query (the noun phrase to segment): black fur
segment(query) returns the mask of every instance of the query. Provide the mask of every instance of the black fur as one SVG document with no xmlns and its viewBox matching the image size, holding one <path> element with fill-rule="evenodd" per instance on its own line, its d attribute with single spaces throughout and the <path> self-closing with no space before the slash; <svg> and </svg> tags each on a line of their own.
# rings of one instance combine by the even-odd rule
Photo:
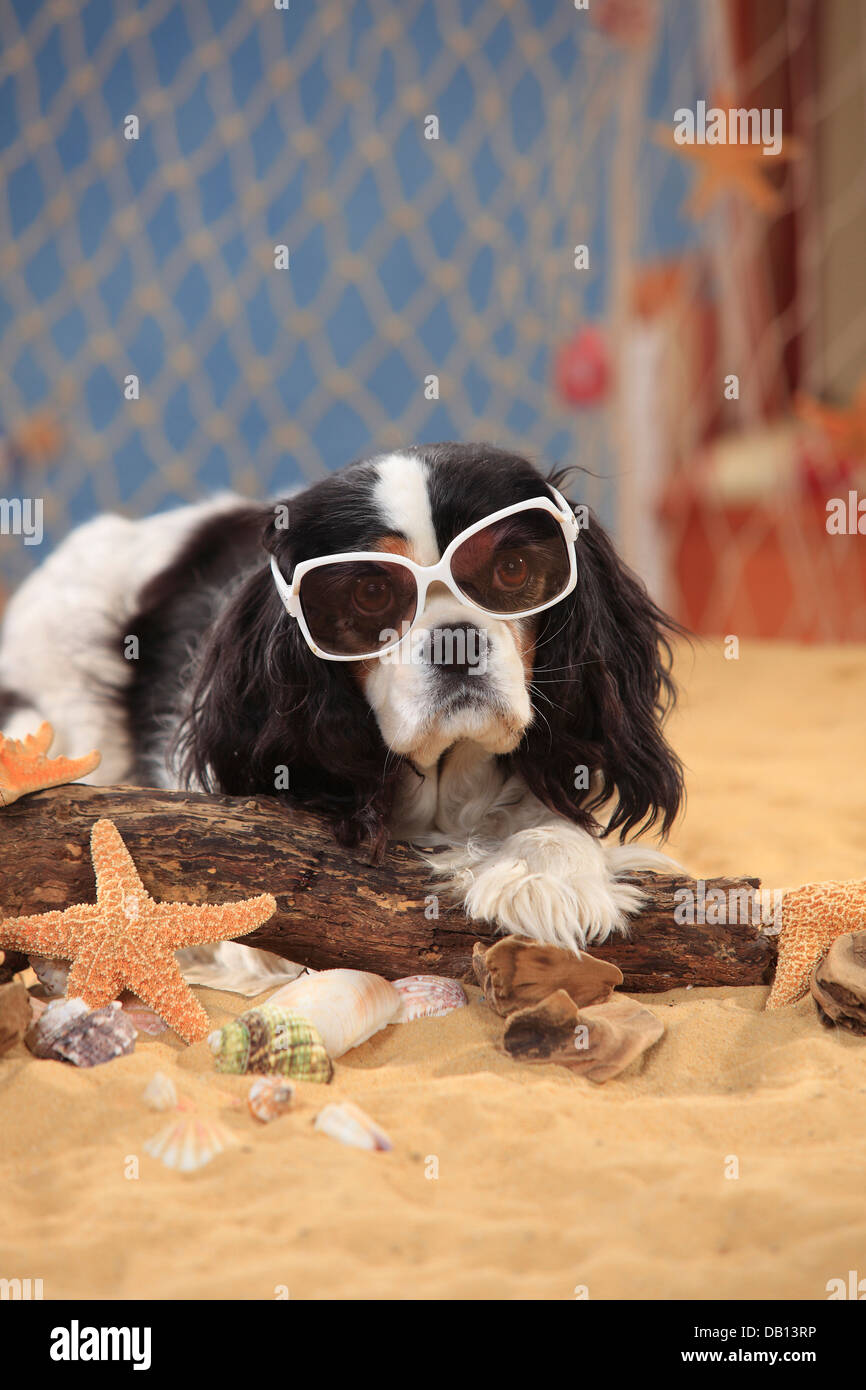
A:
<svg viewBox="0 0 866 1390">
<path fill-rule="evenodd" d="M 194 536 L 182 555 L 153 581 L 142 596 L 140 613 L 126 631 L 139 636 L 140 656 L 127 697 L 131 731 L 139 752 L 140 776 L 164 748 L 167 728 L 186 714 L 176 734 L 182 774 L 209 789 L 241 794 L 278 792 L 279 769 L 288 769 L 287 800 L 314 804 L 334 814 L 337 837 L 349 844 L 368 838 L 376 858 L 383 854 L 395 784 L 404 761 L 387 751 L 352 664 L 322 661 L 313 654 L 279 600 L 266 562 L 272 552 L 288 579 L 295 564 L 308 557 L 368 547 L 384 529 L 371 495 L 377 476 L 372 463 L 361 463 L 323 480 L 287 502 L 289 526 L 281 529 L 274 509 L 249 507 L 211 520 Z M 538 616 L 536 638 L 537 716 L 517 751 L 504 760 L 547 806 L 570 820 L 597 831 L 593 813 L 611 795 L 614 809 L 609 829 L 624 836 L 639 826 L 669 828 L 683 796 L 681 766 L 661 735 L 660 720 L 673 698 L 668 635 L 679 630 L 649 599 L 643 586 L 623 565 L 600 524 L 594 518 L 577 540 L 578 586 L 564 602 Z M 497 508 L 537 495 L 545 483 L 527 460 L 486 445 L 443 444 L 415 449 L 427 462 L 434 523 L 441 549 L 461 530 Z M 596 775 L 591 794 L 574 791 L 574 767 L 583 765 Z M 560 487 L 564 472 L 549 479 Z"/>
<path fill-rule="evenodd" d="M 666 835 L 678 813 L 684 793 L 681 764 L 665 740 L 661 726 L 677 695 L 671 675 L 672 654 L 669 638 L 684 631 L 651 600 L 642 582 L 623 564 L 602 525 L 591 515 L 577 542 L 577 587 L 562 603 L 539 615 L 533 675 L 540 682 L 532 700 L 544 717 L 534 721 L 511 761 L 534 793 L 552 809 L 590 829 L 594 824 L 593 813 L 610 797 L 613 807 L 606 833 L 648 830 L 658 823 Z M 584 765 L 600 784 L 579 806 L 575 806 L 575 771 Z M 550 476 L 549 481 L 562 492 L 569 469 Z"/>
</svg>

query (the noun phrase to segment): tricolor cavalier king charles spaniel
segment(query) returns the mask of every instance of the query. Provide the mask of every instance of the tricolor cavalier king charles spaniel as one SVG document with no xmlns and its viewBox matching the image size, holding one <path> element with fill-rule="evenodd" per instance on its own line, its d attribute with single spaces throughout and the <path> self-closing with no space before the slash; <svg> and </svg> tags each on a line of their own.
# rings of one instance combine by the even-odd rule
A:
<svg viewBox="0 0 866 1390">
<path fill-rule="evenodd" d="M 47 718 L 56 728 L 53 752 L 75 755 L 95 745 L 104 759 L 87 781 L 271 795 L 326 810 L 339 840 L 382 854 L 389 837 L 429 847 L 433 870 L 459 894 L 469 915 L 538 941 L 575 949 L 624 929 L 640 895 L 622 876 L 634 868 L 670 865 L 657 851 L 621 841 L 636 829 L 668 829 L 682 801 L 682 770 L 660 729 L 673 695 L 668 638 L 676 629 L 627 569 L 592 514 L 581 525 L 560 492 L 566 472 L 545 478 L 524 458 L 487 446 L 449 443 L 378 455 L 325 478 L 282 503 L 258 507 L 230 495 L 135 522 L 108 514 L 78 528 L 19 589 L 7 608 L 0 645 L 0 714 L 5 732 L 18 738 Z"/>
</svg>

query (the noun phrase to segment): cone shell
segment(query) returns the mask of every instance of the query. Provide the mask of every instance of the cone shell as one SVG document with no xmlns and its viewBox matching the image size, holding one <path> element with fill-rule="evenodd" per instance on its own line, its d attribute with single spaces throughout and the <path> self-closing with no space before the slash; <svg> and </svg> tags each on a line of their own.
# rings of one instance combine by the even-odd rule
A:
<svg viewBox="0 0 866 1390">
<path fill-rule="evenodd" d="M 306 1080 L 327 1083 L 333 1078 L 333 1067 L 320 1035 L 310 1022 L 288 1009 L 268 1005 L 247 1011 L 209 1035 L 208 1042 L 215 1057 L 217 1070 L 226 1073 L 253 1073 L 288 1076 Z"/>
<path fill-rule="evenodd" d="M 469 1003 L 460 981 L 447 977 L 419 974 L 395 981 L 393 987 L 401 996 L 401 1007 L 393 1022 L 403 1023 L 424 1017 L 442 1016 Z"/>
<path fill-rule="evenodd" d="M 336 969 L 301 976 L 280 989 L 267 1003 L 289 1009 L 307 1019 L 319 1033 L 329 1056 L 336 1059 L 358 1046 L 392 1021 L 400 1008 L 401 1000 L 399 994 L 389 982 L 372 973 L 343 969 Z"/>
<path fill-rule="evenodd" d="M 178 1104 L 178 1095 L 173 1081 L 163 1073 L 158 1071 L 154 1075 L 143 1092 L 142 1098 L 151 1109 L 158 1111 L 164 1111 L 175 1109 Z"/>
<path fill-rule="evenodd" d="M 247 1101 L 249 1111 L 253 1117 L 263 1123 L 271 1122 L 287 1112 L 292 1105 L 295 1089 L 290 1080 L 263 1076 L 256 1079 L 251 1085 Z"/>
<path fill-rule="evenodd" d="M 328 1104 L 316 1117 L 314 1128 L 346 1145 L 373 1151 L 391 1151 L 394 1145 L 388 1135 L 356 1104 L 348 1102 Z"/>
<path fill-rule="evenodd" d="M 237 1144 L 237 1138 L 217 1120 L 203 1119 L 192 1116 L 172 1121 L 143 1145 L 144 1150 L 151 1156 L 160 1160 L 166 1167 L 182 1172 L 197 1171 L 226 1149 Z"/>
</svg>

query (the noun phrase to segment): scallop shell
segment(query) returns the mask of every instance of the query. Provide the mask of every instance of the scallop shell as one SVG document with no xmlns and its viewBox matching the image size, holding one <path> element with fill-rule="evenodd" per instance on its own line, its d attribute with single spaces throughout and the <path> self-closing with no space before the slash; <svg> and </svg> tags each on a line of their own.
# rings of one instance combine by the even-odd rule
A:
<svg viewBox="0 0 866 1390">
<path fill-rule="evenodd" d="M 400 996 L 389 982 L 375 974 L 347 969 L 336 969 L 302 976 L 286 985 L 269 998 L 268 1004 L 290 1009 L 308 1020 L 318 1030 L 330 1058 L 336 1059 L 367 1040 L 393 1020 L 400 1007 Z"/>
<path fill-rule="evenodd" d="M 275 1074 L 326 1083 L 333 1079 L 333 1066 L 321 1038 L 315 1028 L 309 1021 L 288 1009 L 267 1005 L 247 1011 L 208 1036 L 208 1043 L 216 1059 L 216 1067 L 219 1072 L 240 1074 L 247 1073 Z"/>
<path fill-rule="evenodd" d="M 176 1108 L 178 1104 L 178 1096 L 173 1080 L 158 1070 L 151 1079 L 143 1093 L 142 1098 L 151 1109 L 158 1111 L 165 1111 Z"/>
<path fill-rule="evenodd" d="M 133 1024 L 137 1032 L 143 1032 L 151 1036 L 158 1036 L 167 1029 L 167 1023 L 153 1010 L 135 1000 L 131 1001 L 123 1000 L 122 1005 L 124 1012 Z"/>
<path fill-rule="evenodd" d="M 254 1081 L 248 1094 L 247 1105 L 252 1116 L 263 1123 L 271 1122 L 287 1112 L 292 1105 L 295 1089 L 291 1081 L 263 1076 Z"/>
<path fill-rule="evenodd" d="M 172 1121 L 143 1145 L 144 1150 L 151 1156 L 160 1160 L 166 1167 L 182 1172 L 193 1172 L 203 1167 L 228 1147 L 236 1145 L 238 1141 L 233 1133 L 216 1120 L 198 1118 L 193 1116 Z"/>
<path fill-rule="evenodd" d="M 393 1144 L 389 1136 L 356 1104 L 348 1102 L 328 1104 L 316 1117 L 314 1128 L 346 1145 L 373 1151 L 392 1151 Z"/>
<path fill-rule="evenodd" d="M 455 979 L 433 975 L 420 974 L 403 978 L 394 982 L 393 988 L 402 996 L 401 1007 L 393 1021 L 398 1024 L 424 1017 L 442 1016 L 468 1004 L 467 996 L 461 984 Z"/>
</svg>

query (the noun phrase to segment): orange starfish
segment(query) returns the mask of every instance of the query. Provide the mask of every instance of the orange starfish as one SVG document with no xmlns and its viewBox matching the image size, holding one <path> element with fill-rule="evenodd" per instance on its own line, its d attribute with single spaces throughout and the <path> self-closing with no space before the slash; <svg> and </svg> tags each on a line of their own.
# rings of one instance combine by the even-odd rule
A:
<svg viewBox="0 0 866 1390">
<path fill-rule="evenodd" d="M 22 796 L 35 791 L 75 781 L 93 771 L 101 761 L 101 754 L 95 750 L 76 759 L 62 757 L 48 758 L 47 753 L 55 734 L 51 724 L 45 721 L 35 735 L 28 735 L 22 740 L 13 740 L 0 735 L 0 806 L 9 805 Z"/>
<path fill-rule="evenodd" d="M 180 948 L 243 936 L 272 916 L 277 904 L 271 894 L 227 904 L 199 905 L 154 902 L 146 890 L 118 830 L 110 819 L 99 819 L 91 832 L 91 852 L 96 878 L 97 904 L 76 905 L 65 910 L 0 921 L 0 945 L 32 954 L 72 960 L 66 996 L 82 998 L 93 1010 L 114 1000 L 124 987 L 130 989 L 188 1043 L 206 1037 L 211 1025 L 207 1015 L 184 980 L 173 953 Z"/>
<path fill-rule="evenodd" d="M 775 977 L 766 1004 L 768 1011 L 796 1001 L 806 993 L 814 967 L 839 936 L 866 929 L 866 879 L 844 882 L 832 881 L 808 884 L 784 894 L 782 898 L 782 920 Z"/>
<path fill-rule="evenodd" d="M 684 158 L 694 161 L 698 167 L 698 175 L 684 208 L 694 220 L 702 217 L 713 203 L 726 193 L 737 191 L 761 213 L 770 214 L 778 212 L 782 196 L 765 177 L 777 163 L 797 157 L 802 153 L 800 142 L 786 136 L 777 155 L 766 155 L 762 144 L 749 141 L 728 142 L 715 144 L 691 142 L 679 144 L 669 126 L 657 125 L 655 135 L 656 142 Z M 712 101 L 711 109 L 723 111 L 727 119 L 728 112 L 744 109 L 729 93 L 718 93 Z"/>
<path fill-rule="evenodd" d="M 839 457 L 866 459 L 866 377 L 863 377 L 849 406 L 841 408 L 830 407 L 813 398 L 799 393 L 794 402 L 796 414 L 806 423 L 823 433 Z"/>
</svg>

